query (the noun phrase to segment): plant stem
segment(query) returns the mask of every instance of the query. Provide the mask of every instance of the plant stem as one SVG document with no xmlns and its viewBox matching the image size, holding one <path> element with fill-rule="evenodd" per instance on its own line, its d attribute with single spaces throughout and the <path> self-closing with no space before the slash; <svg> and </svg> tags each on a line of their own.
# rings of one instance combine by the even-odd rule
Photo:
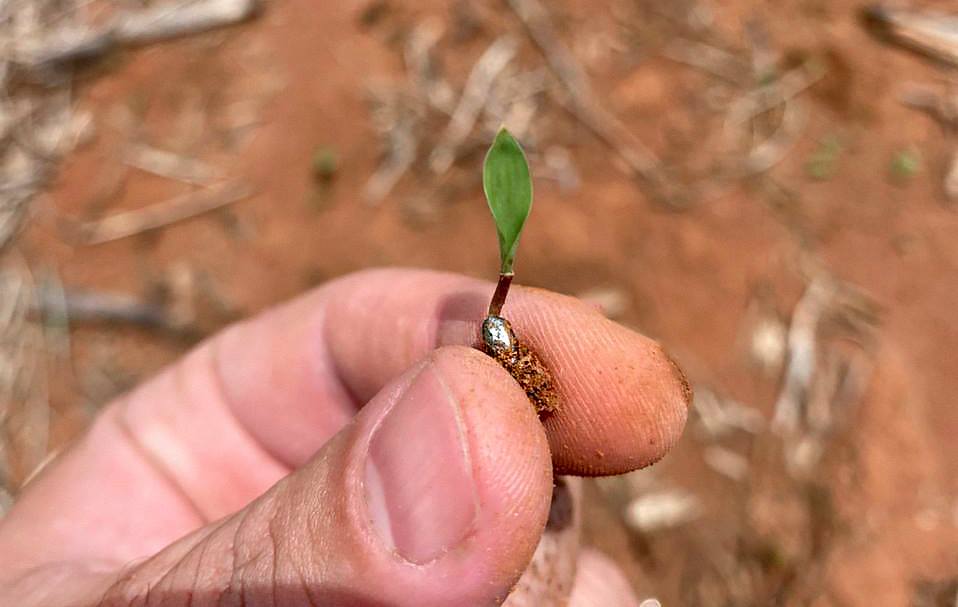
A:
<svg viewBox="0 0 958 607">
<path fill-rule="evenodd" d="M 497 285 L 491 301 L 489 307 L 488 315 L 493 316 L 499 316 L 506 299 L 514 274 L 510 273 L 500 273 Z"/>
</svg>

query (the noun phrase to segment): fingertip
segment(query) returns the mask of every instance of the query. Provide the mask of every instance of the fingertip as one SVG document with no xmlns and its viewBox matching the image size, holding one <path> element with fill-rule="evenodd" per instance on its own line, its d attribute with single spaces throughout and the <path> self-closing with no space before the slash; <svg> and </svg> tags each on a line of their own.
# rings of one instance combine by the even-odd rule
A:
<svg viewBox="0 0 958 607">
<path fill-rule="evenodd" d="M 518 336 L 540 355 L 552 372 L 560 397 L 558 410 L 544 420 L 557 473 L 590 476 L 619 474 L 646 466 L 662 458 L 680 437 L 686 420 L 692 390 L 679 367 L 658 343 L 605 318 L 583 303 L 571 298 L 530 289 L 520 289 L 511 320 Z"/>
</svg>

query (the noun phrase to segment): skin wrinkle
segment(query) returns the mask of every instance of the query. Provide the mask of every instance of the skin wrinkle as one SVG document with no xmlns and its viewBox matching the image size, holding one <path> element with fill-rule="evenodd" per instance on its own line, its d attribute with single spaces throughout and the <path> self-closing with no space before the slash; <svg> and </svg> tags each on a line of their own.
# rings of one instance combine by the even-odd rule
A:
<svg viewBox="0 0 958 607">
<path fill-rule="evenodd" d="M 309 585 L 306 580 L 300 559 L 292 558 L 292 569 L 295 573 L 298 579 L 305 597 L 311 607 L 320 607 L 313 596 Z M 310 560 L 312 561 L 312 555 L 310 551 L 305 552 L 310 555 Z"/>
<path fill-rule="evenodd" d="M 137 563 L 120 572 L 113 583 L 107 587 L 98 605 L 111 605 L 108 600 L 112 602 L 115 589 L 119 588 L 117 595 L 122 597 L 124 586 L 134 593 L 129 604 L 133 604 L 142 593 L 137 590 L 135 580 L 147 567 L 154 563 L 161 562 L 165 551 L 171 549 L 172 545 L 142 562 Z M 206 540 L 217 531 L 219 527 L 213 527 L 197 535 L 193 539 L 194 543 L 183 557 L 178 558 L 170 564 L 164 568 L 160 577 L 152 582 L 147 582 L 147 592 L 144 598 L 144 606 L 149 604 L 148 598 L 153 587 L 159 586 L 182 565 L 183 561 L 198 547 L 207 544 Z"/>
<path fill-rule="evenodd" d="M 116 426 L 122 439 L 128 443 L 160 481 L 171 487 L 180 498 L 193 512 L 199 520 L 205 523 L 207 520 L 204 514 L 185 489 L 166 468 L 160 460 L 154 458 L 153 452 L 144 445 L 128 423 L 125 416 L 120 413 L 128 406 L 125 398 L 116 404 L 114 415 L 107 414 L 107 421 L 112 421 Z"/>
<path fill-rule="evenodd" d="M 203 541 L 199 543 L 201 547 L 197 560 L 198 560 L 195 570 L 193 585 L 194 590 L 199 588 L 200 577 L 202 569 L 204 557 L 211 542 L 207 541 Z M 193 603 L 193 594 L 191 591 L 187 607 L 192 607 Z M 195 547 L 187 554 L 187 558 L 191 554 Z M 215 531 L 206 537 L 210 537 L 217 532 Z"/>
<path fill-rule="evenodd" d="M 221 522 L 216 524 L 212 527 L 197 535 L 193 539 L 193 545 L 188 549 L 186 553 L 176 559 L 155 583 L 155 587 L 165 586 L 172 590 L 176 590 L 175 582 L 173 579 L 183 568 L 190 558 L 199 550 L 200 552 L 200 563 L 196 564 L 193 584 L 193 588 L 199 587 L 197 583 L 202 569 L 200 568 L 202 557 L 210 543 L 208 540 L 215 535 L 218 531 L 229 519 L 225 519 Z M 189 605 L 192 605 L 193 600 L 192 591 L 189 596 Z"/>
<path fill-rule="evenodd" d="M 272 585 L 271 590 L 271 603 L 272 607 L 277 607 L 278 603 L 276 599 L 278 558 L 279 545 L 278 536 L 274 527 L 277 517 L 270 517 L 267 526 L 267 532 L 271 546 L 271 581 Z"/>
<path fill-rule="evenodd" d="M 297 567 L 295 567 L 296 574 L 300 583 L 303 594 L 306 598 L 308 604 L 312 607 L 319 607 L 318 603 L 312 595 L 312 592 L 309 585 L 306 581 L 301 570 Z"/>
<path fill-rule="evenodd" d="M 161 576 L 153 582 L 147 582 L 147 588 L 146 595 L 144 599 L 144 606 L 148 607 L 150 603 L 150 599 L 151 593 L 154 588 L 159 588 L 165 584 L 167 588 L 174 588 L 174 586 L 168 583 L 170 576 L 175 574 L 176 570 L 181 566 L 182 560 L 177 560 L 165 569 Z"/>
<path fill-rule="evenodd" d="M 318 354 L 325 366 L 330 372 L 326 375 L 334 382 L 338 392 L 346 398 L 353 413 L 358 412 L 365 402 L 360 400 L 351 387 L 345 380 L 335 358 L 330 351 L 329 342 L 326 337 L 328 328 L 328 306 L 325 302 L 319 308 L 316 313 L 319 317 L 313 330 L 317 335 L 321 335 L 322 339 L 317 340 L 317 351 L 313 354 Z"/>
<path fill-rule="evenodd" d="M 215 397 L 227 412 L 237 428 L 241 431 L 248 442 L 252 445 L 271 462 L 285 470 L 287 474 L 292 470 L 290 464 L 281 460 L 276 454 L 270 452 L 249 430 L 239 419 L 235 414 L 233 398 L 228 389 L 222 370 L 222 360 L 220 350 L 223 344 L 221 339 L 215 339 L 209 346 L 209 356 L 205 357 L 211 378 L 211 382 L 215 389 Z"/>
<path fill-rule="evenodd" d="M 201 538 L 188 550 L 186 554 L 179 558 L 173 568 L 184 567 L 193 555 L 197 554 L 193 587 L 194 589 L 199 588 L 200 575 L 203 570 L 203 562 L 213 538 L 215 538 L 221 531 L 225 527 L 232 522 L 233 518 L 231 515 L 214 524 L 211 530 Z M 192 594 L 189 602 L 192 603 Z"/>
<path fill-rule="evenodd" d="M 343 375 L 337 366 L 335 357 L 331 354 L 326 336 L 327 329 L 328 307 L 327 287 L 323 287 L 314 293 L 303 297 L 318 300 L 319 305 L 313 306 L 308 312 L 310 319 L 302 333 L 317 336 L 310 343 L 307 354 L 312 362 L 314 377 L 332 382 L 326 386 L 333 395 L 315 406 L 321 408 L 345 408 L 350 420 L 361 407 L 361 402 L 351 388 L 343 379 Z M 228 357 L 223 357 L 220 350 L 229 345 L 234 336 L 243 334 L 242 328 L 248 327 L 246 332 L 255 336 L 259 328 L 256 324 L 264 322 L 263 317 L 255 317 L 233 328 L 213 339 L 210 347 L 214 350 L 217 360 L 217 373 L 229 412 L 254 443 L 274 461 L 288 469 L 301 465 L 303 461 L 290 461 L 255 435 L 237 413 L 236 400 L 230 392 L 223 367 Z M 296 301 L 286 304 L 286 309 L 303 302 Z M 285 310 L 281 308 L 275 312 L 266 314 L 280 315 Z"/>
<path fill-rule="evenodd" d="M 235 537 L 236 532 L 234 530 L 234 536 L 228 545 L 228 549 L 223 553 L 228 557 L 229 562 L 225 569 L 230 570 L 234 569 L 237 559 Z M 222 590 L 219 591 L 219 595 L 216 602 L 217 606 L 222 605 L 224 600 L 229 598 L 230 590 L 230 582 L 228 581 L 221 585 Z M 216 535 L 225 534 L 225 528 L 240 516 L 239 514 L 235 514 L 224 519 L 223 524 L 215 530 Z M 210 539 L 214 534 L 210 534 Z"/>
<path fill-rule="evenodd" d="M 120 587 L 121 589 L 124 584 L 132 584 L 132 580 L 139 569 L 139 565 L 133 567 L 129 567 L 125 570 L 121 570 L 113 583 L 108 585 L 97 603 L 96 607 L 111 607 L 108 601 L 112 602 L 111 597 L 115 588 Z M 122 596 L 122 591 L 119 595 Z"/>
<path fill-rule="evenodd" d="M 232 534 L 232 540 L 230 544 L 230 552 L 232 556 L 231 571 L 227 594 L 233 593 L 238 597 L 241 606 L 246 605 L 246 597 L 245 578 L 242 572 L 250 563 L 254 563 L 259 556 L 258 552 L 251 557 L 244 555 L 242 562 L 237 547 L 246 545 L 241 539 L 241 535 L 245 529 L 248 522 L 253 513 L 253 508 L 249 507 L 242 510 Z"/>
</svg>

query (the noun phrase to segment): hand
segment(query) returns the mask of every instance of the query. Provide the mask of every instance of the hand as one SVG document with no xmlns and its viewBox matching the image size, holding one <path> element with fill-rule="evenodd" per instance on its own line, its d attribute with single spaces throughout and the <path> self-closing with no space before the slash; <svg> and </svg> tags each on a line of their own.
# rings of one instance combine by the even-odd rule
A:
<svg viewBox="0 0 958 607">
<path fill-rule="evenodd" d="M 501 604 L 529 564 L 549 516 L 554 474 L 605 475 L 634 470 L 660 459 L 682 432 L 690 392 L 679 371 L 656 344 L 609 321 L 576 300 L 533 289 L 514 288 L 504 311 L 518 333 L 553 370 L 563 402 L 559 412 L 541 423 L 517 383 L 490 358 L 471 348 L 493 287 L 456 275 L 406 270 L 378 270 L 351 275 L 221 333 L 151 381 L 104 409 L 87 434 L 32 482 L 0 526 L 0 604 L 22 607 L 116 605 L 452 606 Z M 633 605 L 622 581 L 596 580 L 616 573 L 594 553 L 583 554 L 571 604 Z M 544 579 L 541 567 L 532 568 L 509 601 L 517 605 L 548 605 L 570 589 L 575 567 L 556 567 L 557 579 Z M 574 558 L 577 541 L 561 539 L 570 518 L 558 511 L 555 542 L 542 541 L 544 565 Z"/>
</svg>

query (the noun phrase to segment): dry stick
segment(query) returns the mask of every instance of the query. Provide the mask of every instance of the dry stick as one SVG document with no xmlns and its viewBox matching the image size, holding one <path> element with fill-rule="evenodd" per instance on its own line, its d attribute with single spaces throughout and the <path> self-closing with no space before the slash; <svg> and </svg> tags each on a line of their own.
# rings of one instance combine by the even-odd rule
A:
<svg viewBox="0 0 958 607">
<path fill-rule="evenodd" d="M 172 330 L 181 328 L 181 324 L 173 321 L 166 309 L 158 305 L 141 301 L 128 295 L 89 291 L 65 291 L 61 296 L 46 289 L 33 309 L 33 313 L 45 316 L 52 311 L 64 314 L 70 323 L 121 323 L 150 328 Z M 57 300 L 62 297 L 62 301 Z"/>
<path fill-rule="evenodd" d="M 684 39 L 677 39 L 664 49 L 664 56 L 673 61 L 691 66 L 702 70 L 733 85 L 743 86 L 747 83 L 746 68 L 733 54 L 725 50 L 696 41 Z"/>
<path fill-rule="evenodd" d="M 17 54 L 17 62 L 22 69 L 45 75 L 59 67 L 78 61 L 98 58 L 122 46 L 142 45 L 202 32 L 212 29 L 241 22 L 255 15 L 260 7 L 259 0 L 189 0 L 142 10 L 123 12 L 99 28 L 79 29 L 72 27 L 55 30 L 43 39 L 20 45 Z"/>
<path fill-rule="evenodd" d="M 891 41 L 942 62 L 958 67 L 958 16 L 932 12 L 919 12 L 896 9 L 877 4 L 866 7 L 864 14 L 868 22 Z"/>
<path fill-rule="evenodd" d="M 917 85 L 909 85 L 899 95 L 900 102 L 906 106 L 926 113 L 948 130 L 958 130 L 958 94 L 947 95 L 939 94 L 933 87 Z"/>
<path fill-rule="evenodd" d="M 939 94 L 929 87 L 917 86 L 911 86 L 901 93 L 900 100 L 906 106 L 925 112 L 938 122 L 952 139 L 958 132 L 958 96 L 952 92 L 948 94 Z M 943 189 L 946 196 L 950 201 L 958 201 L 958 147 L 951 154 L 946 167 L 943 183 Z"/>
<path fill-rule="evenodd" d="M 48 389 L 48 370 L 45 357 L 44 336 L 41 328 L 26 321 L 29 310 L 38 297 L 36 281 L 30 266 L 18 250 L 14 249 L 9 256 L 17 268 L 11 269 L 5 281 L 12 280 L 22 282 L 15 313 L 19 320 L 14 335 L 4 335 L 7 354 L 13 362 L 13 373 L 7 378 L 10 382 L 3 388 L 15 390 L 12 395 L 7 393 L 6 397 L 14 396 L 17 409 L 14 413 L 6 413 L 3 426 L 14 424 L 7 437 L 18 447 L 17 452 L 19 468 L 16 480 L 23 484 L 21 478 L 43 460 L 48 450 L 51 418 Z"/>
<path fill-rule="evenodd" d="M 725 125 L 726 129 L 746 122 L 794 98 L 821 80 L 825 75 L 825 71 L 821 69 L 812 70 L 807 67 L 799 67 L 785 74 L 779 78 L 773 87 L 765 87 L 751 91 L 733 103 L 729 110 Z"/>
<path fill-rule="evenodd" d="M 192 192 L 140 209 L 119 213 L 97 221 L 84 223 L 80 227 L 81 241 L 85 244 L 98 244 L 115 240 L 166 226 L 208 212 L 249 197 L 253 193 L 249 187 L 237 181 L 232 181 L 201 190 Z"/>
<path fill-rule="evenodd" d="M 572 112 L 576 118 L 616 152 L 628 166 L 632 173 L 653 187 L 656 195 L 663 197 L 669 202 L 674 190 L 667 182 L 662 172 L 661 162 L 652 151 L 639 140 L 619 119 L 610 113 L 600 104 L 592 90 L 587 76 L 570 51 L 563 45 L 555 31 L 548 12 L 538 0 L 508 0 L 510 6 L 525 26 L 534 42 L 539 46 L 550 67 L 567 90 L 571 98 Z"/>
<path fill-rule="evenodd" d="M 418 142 L 415 131 L 416 127 L 415 121 L 407 116 L 401 116 L 388 134 L 390 150 L 386 160 L 377 169 L 365 184 L 363 195 L 366 202 L 371 205 L 376 205 L 386 197 L 399 180 L 409 169 L 415 161 Z"/>
<path fill-rule="evenodd" d="M 128 165 L 159 176 L 195 185 L 209 186 L 216 176 L 216 171 L 208 165 L 198 160 L 143 144 L 139 144 L 130 147 L 124 161 Z"/>
<path fill-rule="evenodd" d="M 783 160 L 798 138 L 799 133 L 804 127 L 807 121 L 805 113 L 801 109 L 797 101 L 786 102 L 782 119 L 777 129 L 767 138 L 751 149 L 743 163 L 742 170 L 743 176 L 753 176 L 767 171 Z"/>
<path fill-rule="evenodd" d="M 147 44 L 177 37 L 199 33 L 222 26 L 241 22 L 255 15 L 261 6 L 259 0 L 188 0 L 174 5 L 158 6 L 139 11 L 123 13 L 114 20 L 113 30 L 116 37 L 121 43 L 133 45 Z"/>
<path fill-rule="evenodd" d="M 782 388 L 774 408 L 772 428 L 785 435 L 792 435 L 798 430 L 802 412 L 807 402 L 809 392 L 816 368 L 818 351 L 817 335 L 819 322 L 833 295 L 833 288 L 826 279 L 814 277 L 794 309 L 787 339 L 788 349 L 788 361 Z"/>
<path fill-rule="evenodd" d="M 455 97 L 452 89 L 448 83 L 440 77 L 432 52 L 442 35 L 442 28 L 436 20 L 426 20 L 418 25 L 411 33 L 404 49 L 404 58 L 407 70 L 414 82 L 416 88 L 432 107 L 448 115 L 452 113 L 455 105 Z"/>
<path fill-rule="evenodd" d="M 459 101 L 442 135 L 439 143 L 430 156 L 430 167 L 434 173 L 441 174 L 448 170 L 455 160 L 458 150 L 467 139 L 487 102 L 497 77 L 509 64 L 515 56 L 518 49 L 518 43 L 512 36 L 506 35 L 495 40 L 480 57 L 470 72 Z"/>
</svg>

